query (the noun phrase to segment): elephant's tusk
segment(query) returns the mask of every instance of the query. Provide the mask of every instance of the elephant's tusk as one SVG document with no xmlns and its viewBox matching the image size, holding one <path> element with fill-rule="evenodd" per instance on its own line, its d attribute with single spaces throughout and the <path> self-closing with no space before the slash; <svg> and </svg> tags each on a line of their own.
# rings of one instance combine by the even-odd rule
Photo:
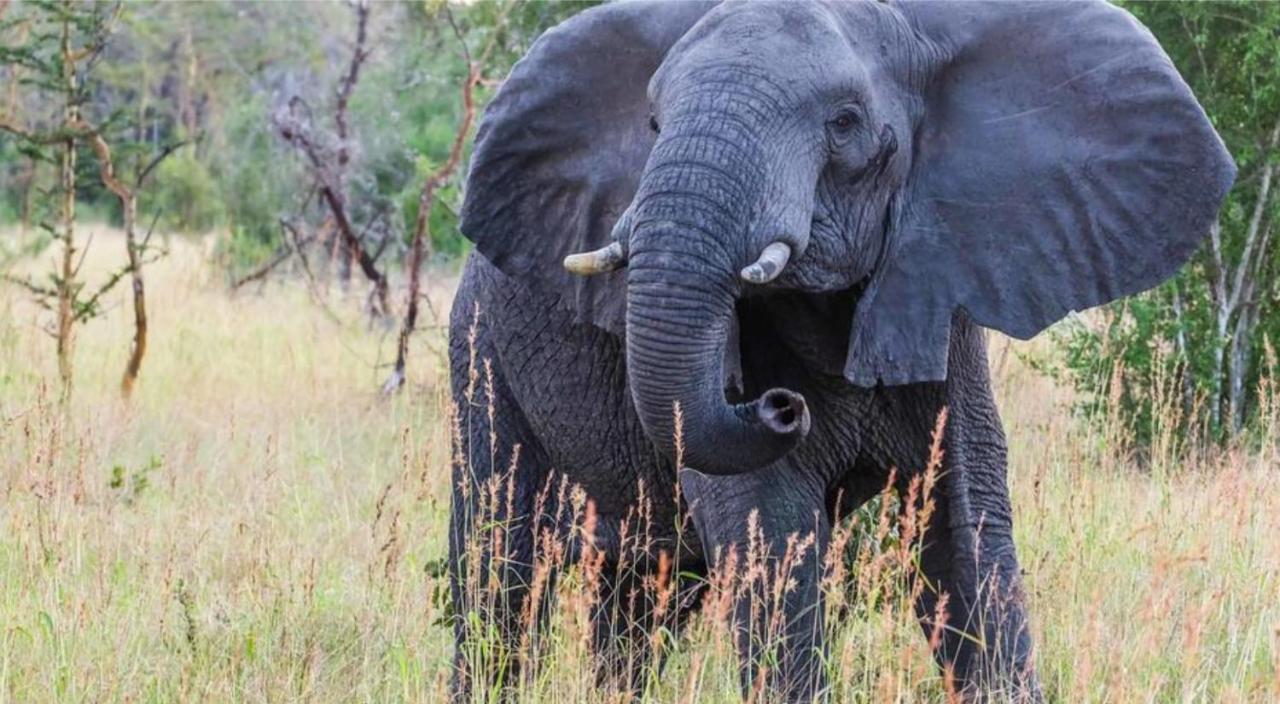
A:
<svg viewBox="0 0 1280 704">
<path fill-rule="evenodd" d="M 616 271 L 626 265 L 626 256 L 620 243 L 615 242 L 602 248 L 593 251 L 567 255 L 563 261 L 563 265 L 566 270 L 572 273 L 584 276 L 588 276 Z"/>
<path fill-rule="evenodd" d="M 755 284 L 763 284 L 774 280 L 782 271 L 791 256 L 791 247 L 783 242 L 774 242 L 767 246 L 756 261 L 741 270 L 740 275 L 745 281 Z"/>
</svg>

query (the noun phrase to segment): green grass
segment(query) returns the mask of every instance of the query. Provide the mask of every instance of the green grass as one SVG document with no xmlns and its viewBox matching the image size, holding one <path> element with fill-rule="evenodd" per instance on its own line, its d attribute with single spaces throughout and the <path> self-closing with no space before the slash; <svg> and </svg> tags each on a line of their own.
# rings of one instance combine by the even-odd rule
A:
<svg viewBox="0 0 1280 704">
<path fill-rule="evenodd" d="M 40 329 L 45 317 L 13 286 L 0 292 L 0 702 L 172 701 L 440 702 L 447 688 L 452 645 L 442 571 L 449 497 L 448 400 L 443 329 L 427 330 L 415 340 L 409 389 L 389 403 L 376 398 L 394 343 L 360 318 L 361 292 L 326 294 L 339 323 L 299 284 L 229 295 L 219 275 L 207 268 L 205 243 L 175 240 L 173 255 L 149 271 L 152 342 L 133 404 L 117 399 L 131 324 L 121 291 L 107 316 L 80 329 L 75 396 L 65 413 L 55 405 L 53 343 Z M 1280 474 L 1276 446 L 1215 454 L 1193 465 L 1153 474 L 1133 466 L 1069 413 L 1071 395 L 1021 366 L 993 340 L 996 375 L 1009 435 L 1017 535 L 1037 642 L 1038 669 L 1050 701 L 1277 701 L 1280 697 Z M 945 689 L 900 592 L 901 564 L 883 563 L 885 598 L 851 605 L 846 618 L 832 625 L 830 670 L 839 702 L 935 701 Z M 525 700 L 571 702 L 617 699 L 594 686 L 584 642 L 583 571 L 557 586 L 560 597 L 540 670 L 516 684 Z M 736 665 L 721 625 L 708 616 L 695 621 L 649 692 L 657 701 L 738 701 Z M 96 238 L 85 271 L 102 272 L 118 257 L 118 241 L 106 232 Z M 448 310 L 449 280 L 430 286 L 435 309 Z M 860 558 L 850 579 L 867 579 L 875 550 Z M 850 541 L 870 545 L 873 536 L 852 532 Z"/>
</svg>

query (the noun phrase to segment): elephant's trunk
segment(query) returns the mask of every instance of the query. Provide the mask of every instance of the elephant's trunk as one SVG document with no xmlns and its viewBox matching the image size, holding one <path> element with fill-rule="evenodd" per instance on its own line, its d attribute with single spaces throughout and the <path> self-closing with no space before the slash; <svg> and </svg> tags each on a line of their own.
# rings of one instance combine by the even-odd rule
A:
<svg viewBox="0 0 1280 704">
<path fill-rule="evenodd" d="M 722 368 L 737 285 L 738 269 L 725 251 L 686 226 L 667 221 L 639 228 L 633 236 L 628 278 L 627 329 L 627 371 L 632 394 L 640 418 L 650 438 L 674 458 L 679 455 L 683 465 L 711 474 L 733 474 L 754 470 L 781 458 L 802 439 L 809 429 L 809 414 L 803 396 L 785 389 L 772 389 L 748 404 L 729 404 L 724 397 Z M 679 408 L 679 444 L 677 448 L 676 408 Z"/>
</svg>

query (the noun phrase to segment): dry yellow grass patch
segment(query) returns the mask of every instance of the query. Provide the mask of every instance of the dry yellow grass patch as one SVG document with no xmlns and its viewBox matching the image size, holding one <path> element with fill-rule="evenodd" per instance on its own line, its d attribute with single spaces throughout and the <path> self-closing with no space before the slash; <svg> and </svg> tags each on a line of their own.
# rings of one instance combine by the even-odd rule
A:
<svg viewBox="0 0 1280 704">
<path fill-rule="evenodd" d="M 328 294 L 334 320 L 297 284 L 231 294 L 208 264 L 204 242 L 174 237 L 172 256 L 149 270 L 152 343 L 132 407 L 116 398 L 132 322 L 120 292 L 107 316 L 80 329 L 75 398 L 65 413 L 54 405 L 52 343 L 40 329 L 42 315 L 16 287 L 0 287 L 0 701 L 440 701 L 446 690 L 452 643 L 443 570 L 449 495 L 448 400 L 443 330 L 429 330 L 417 337 L 408 392 L 388 403 L 375 397 L 394 344 L 359 317 L 360 295 Z M 1276 447 L 1229 453 L 1197 467 L 1150 473 L 1120 462 L 1090 428 L 1071 418 L 1068 394 L 1027 371 L 999 342 L 992 349 L 1011 446 L 1011 479 L 1042 680 L 1051 701 L 1279 701 L 1280 692 L 1280 478 Z M 933 701 L 944 689 L 902 595 L 890 590 L 833 625 L 830 671 L 839 701 Z M 694 623 L 650 693 L 659 701 L 737 701 L 736 667 L 720 629 L 705 618 Z M 528 701 L 595 701 L 606 697 L 592 684 L 569 578 L 558 587 L 563 596 L 539 675 L 518 683 Z M 100 231 L 84 270 L 102 272 L 121 256 L 118 240 Z M 874 539 L 875 514 L 850 536 L 854 545 Z M 873 550 L 853 566 L 847 580 L 866 579 Z M 447 310 L 447 284 L 432 293 L 437 310 Z"/>
</svg>

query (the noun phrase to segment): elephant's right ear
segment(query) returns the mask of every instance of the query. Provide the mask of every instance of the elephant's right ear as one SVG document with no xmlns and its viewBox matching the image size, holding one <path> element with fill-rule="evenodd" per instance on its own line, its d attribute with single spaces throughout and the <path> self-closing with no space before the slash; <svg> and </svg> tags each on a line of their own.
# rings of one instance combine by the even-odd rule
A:
<svg viewBox="0 0 1280 704">
<path fill-rule="evenodd" d="M 486 110 L 479 127 L 465 193 L 460 228 L 482 254 L 506 274 L 539 291 L 553 294 L 582 321 L 621 335 L 625 318 L 624 271 L 587 278 L 570 274 L 561 266 L 565 255 L 596 249 L 609 243 L 612 227 L 631 201 L 655 137 L 650 126 L 647 85 L 671 46 L 716 3 L 712 2 L 669 2 L 641 0 L 605 5 L 582 12 L 542 35 L 522 60 L 517 63 Z"/>
<path fill-rule="evenodd" d="M 1127 12 L 1104 2 L 927 1 L 894 4 L 924 48 L 912 56 L 929 56 L 920 123 L 911 137 L 912 165 L 887 253 L 857 307 L 845 373 L 862 387 L 946 380 L 952 320 L 960 309 L 978 324 L 1026 340 L 1066 315 L 1154 287 L 1178 271 L 1205 238 L 1234 179 L 1235 164 L 1201 106 L 1153 35 Z"/>
</svg>

